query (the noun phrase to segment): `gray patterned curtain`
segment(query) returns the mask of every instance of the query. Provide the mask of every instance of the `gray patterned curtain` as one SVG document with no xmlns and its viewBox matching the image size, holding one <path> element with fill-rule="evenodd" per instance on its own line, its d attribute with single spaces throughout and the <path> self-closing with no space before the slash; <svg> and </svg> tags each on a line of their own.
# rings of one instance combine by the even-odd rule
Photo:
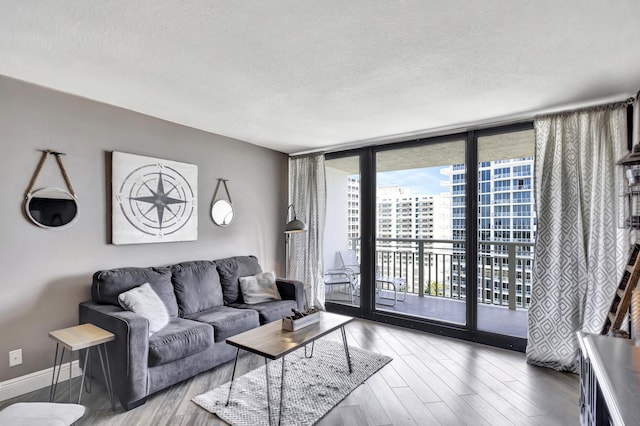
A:
<svg viewBox="0 0 640 426">
<path fill-rule="evenodd" d="M 302 281 L 305 287 L 306 304 L 324 310 L 323 253 L 323 241 L 326 206 L 326 191 L 324 153 L 289 158 L 289 187 L 290 201 L 296 210 L 298 219 L 302 220 L 307 226 L 307 232 L 290 234 L 288 266 L 287 277 Z"/>
<path fill-rule="evenodd" d="M 575 332 L 579 330 L 598 334 L 603 325 L 628 256 L 629 242 L 629 231 L 618 226 L 621 203 L 622 170 L 615 164 L 627 151 L 626 102 L 603 107 L 539 117 L 535 119 L 536 141 L 535 183 L 538 222 L 535 260 L 533 271 L 531 304 L 528 315 L 528 334 L 527 361 L 533 364 L 577 373 L 578 345 Z"/>
</svg>

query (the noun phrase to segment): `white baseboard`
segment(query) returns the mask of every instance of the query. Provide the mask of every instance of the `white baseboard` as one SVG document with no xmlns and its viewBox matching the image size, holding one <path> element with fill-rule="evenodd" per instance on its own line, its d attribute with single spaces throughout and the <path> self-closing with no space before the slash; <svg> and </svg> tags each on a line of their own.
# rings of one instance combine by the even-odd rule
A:
<svg viewBox="0 0 640 426">
<path fill-rule="evenodd" d="M 53 368 L 49 368 L 32 373 L 2 382 L 0 382 L 0 401 L 4 401 L 42 388 L 51 386 L 53 370 Z M 69 363 L 65 362 L 62 367 L 60 374 L 59 373 L 60 386 L 64 386 L 69 377 Z M 78 360 L 74 360 L 71 365 L 72 375 L 73 378 L 78 377 L 82 374 L 82 370 L 80 369 Z"/>
</svg>

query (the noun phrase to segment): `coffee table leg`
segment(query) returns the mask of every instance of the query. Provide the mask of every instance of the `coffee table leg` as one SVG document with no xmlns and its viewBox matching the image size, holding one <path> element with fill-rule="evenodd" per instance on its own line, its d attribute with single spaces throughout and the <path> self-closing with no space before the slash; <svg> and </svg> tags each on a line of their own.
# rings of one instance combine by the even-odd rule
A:
<svg viewBox="0 0 640 426">
<path fill-rule="evenodd" d="M 266 380 L 267 402 L 267 412 L 269 424 L 271 426 L 272 422 L 271 410 L 270 401 L 270 385 L 268 367 L 268 359 L 264 357 L 265 361 L 265 370 Z"/>
<path fill-rule="evenodd" d="M 352 368 L 349 351 L 347 343 L 346 333 L 344 327 L 345 326 L 341 327 L 341 331 L 345 353 L 349 369 L 349 373 L 352 373 Z"/>
<path fill-rule="evenodd" d="M 237 363 L 239 352 L 239 348 L 237 348 L 237 350 L 233 368 L 228 397 L 225 406 L 228 406 L 230 401 L 230 398 L 232 390 L 233 382 L 234 380 Z"/>
<path fill-rule="evenodd" d="M 311 358 L 313 357 L 313 353 L 314 349 L 315 340 L 311 342 L 311 351 L 310 355 L 307 355 L 307 345 L 304 346 L 305 354 L 305 358 Z"/>
<path fill-rule="evenodd" d="M 279 412 L 278 425 L 280 426 L 283 415 L 283 401 L 285 382 L 285 356 L 283 356 L 282 359 L 281 385 L 280 392 L 280 407 Z"/>
</svg>

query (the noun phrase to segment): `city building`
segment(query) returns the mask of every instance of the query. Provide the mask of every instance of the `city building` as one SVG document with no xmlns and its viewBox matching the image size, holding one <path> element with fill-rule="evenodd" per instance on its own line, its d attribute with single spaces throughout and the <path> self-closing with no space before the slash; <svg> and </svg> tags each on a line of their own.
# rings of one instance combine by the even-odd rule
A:
<svg viewBox="0 0 640 426">
<path fill-rule="evenodd" d="M 481 162 L 479 167 L 478 208 L 478 301 L 509 306 L 509 282 L 515 278 L 515 307 L 529 308 L 531 291 L 531 274 L 536 222 L 532 182 L 533 174 L 533 157 Z M 452 202 L 452 240 L 462 242 L 453 244 L 454 250 L 463 251 L 466 231 L 465 202 L 466 181 L 464 165 L 454 165 L 446 170 L 450 175 Z M 455 265 L 452 278 L 454 293 L 460 286 L 461 294 L 465 294 L 465 263 L 459 266 Z M 516 262 L 515 277 L 509 274 L 509 262 Z"/>
</svg>

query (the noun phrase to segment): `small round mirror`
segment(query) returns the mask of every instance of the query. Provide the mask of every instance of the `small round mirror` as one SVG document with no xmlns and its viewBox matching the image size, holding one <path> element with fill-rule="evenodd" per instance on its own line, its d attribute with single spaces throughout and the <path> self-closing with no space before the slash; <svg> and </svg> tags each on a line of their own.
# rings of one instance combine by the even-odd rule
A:
<svg viewBox="0 0 640 426">
<path fill-rule="evenodd" d="M 212 206 L 211 213 L 212 219 L 216 225 L 222 226 L 226 226 L 230 224 L 233 220 L 234 214 L 233 208 L 230 202 L 226 200 L 221 199 L 214 202 Z"/>
<path fill-rule="evenodd" d="M 48 187 L 36 191 L 29 195 L 25 204 L 25 210 L 28 217 L 37 225 L 44 228 L 49 228 L 60 229 L 69 226 L 74 223 L 77 218 L 78 210 L 77 199 L 69 193 L 58 188 Z"/>
</svg>

